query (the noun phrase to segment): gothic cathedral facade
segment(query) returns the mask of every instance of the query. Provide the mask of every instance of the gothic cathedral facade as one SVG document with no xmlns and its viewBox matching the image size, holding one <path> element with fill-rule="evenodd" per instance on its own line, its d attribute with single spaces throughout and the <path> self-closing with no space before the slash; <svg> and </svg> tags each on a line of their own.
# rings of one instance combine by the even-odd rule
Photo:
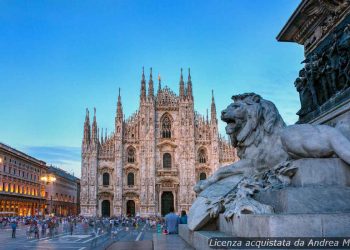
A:
<svg viewBox="0 0 350 250">
<path fill-rule="evenodd" d="M 151 68 L 147 92 L 144 71 L 142 74 L 139 110 L 128 119 L 124 119 L 121 97 L 119 91 L 115 120 L 115 132 L 99 136 L 95 109 L 92 123 L 90 127 L 89 111 L 87 109 L 84 127 L 84 134 L 82 144 L 81 185 L 81 214 L 85 216 L 101 216 L 138 215 L 142 216 L 163 215 L 167 213 L 171 206 L 177 211 L 184 210 L 188 211 L 195 197 L 193 187 L 198 180 L 204 179 L 220 166 L 234 162 L 237 158 L 235 150 L 228 141 L 219 135 L 217 115 L 214 97 L 212 95 L 210 117 L 205 117 L 195 112 L 191 76 L 189 70 L 187 84 L 184 83 L 182 69 L 180 78 L 178 95 L 167 87 L 162 88 L 160 76 L 158 80 L 158 89 L 155 95 Z"/>
</svg>

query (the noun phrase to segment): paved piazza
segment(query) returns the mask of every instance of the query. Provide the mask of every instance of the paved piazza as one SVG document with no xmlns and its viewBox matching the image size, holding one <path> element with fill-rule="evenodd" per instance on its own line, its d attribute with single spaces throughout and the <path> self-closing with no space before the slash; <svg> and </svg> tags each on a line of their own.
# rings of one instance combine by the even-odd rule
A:
<svg viewBox="0 0 350 250">
<path fill-rule="evenodd" d="M 152 250 L 152 237 L 156 230 L 148 229 L 142 223 L 138 229 L 131 227 L 118 227 L 118 232 L 116 238 L 111 240 L 111 237 L 106 231 L 97 236 L 92 236 L 92 228 L 85 232 L 81 224 L 77 224 L 77 227 L 72 235 L 63 232 L 62 227 L 60 227 L 59 234 L 55 238 L 45 237 L 40 237 L 40 239 L 27 239 L 26 232 L 26 226 L 20 226 L 18 227 L 15 239 L 11 238 L 12 230 L 8 224 L 6 228 L 0 229 L 0 243 L 1 241 L 0 249 L 13 250 L 22 249 L 39 249 L 41 250 L 46 249 L 75 250 L 84 250 L 93 249 L 95 250 L 104 249 L 109 246 L 114 242 L 118 242 L 122 248 L 110 248 L 113 249 L 135 249 L 135 246 L 141 245 L 139 241 L 144 241 L 144 246 L 149 246 Z"/>
</svg>

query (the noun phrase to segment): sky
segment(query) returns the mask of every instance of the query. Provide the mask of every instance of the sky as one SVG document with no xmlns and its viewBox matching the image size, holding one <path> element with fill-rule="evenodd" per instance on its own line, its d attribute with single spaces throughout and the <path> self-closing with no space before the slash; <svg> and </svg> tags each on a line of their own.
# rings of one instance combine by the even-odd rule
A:
<svg viewBox="0 0 350 250">
<path fill-rule="evenodd" d="M 121 88 L 124 113 L 128 116 L 138 109 L 141 74 L 143 65 L 148 81 L 149 68 L 153 66 L 153 75 L 161 75 L 163 86 L 167 85 L 177 93 L 180 73 L 180 68 L 184 68 L 185 77 L 190 66 L 196 110 L 204 115 L 209 107 L 213 88 L 218 113 L 230 103 L 232 95 L 247 92 L 254 92 L 275 103 L 287 125 L 297 122 L 296 113 L 300 107 L 298 94 L 293 84 L 303 61 L 303 47 L 297 44 L 277 42 L 276 37 L 301 0 L 256 0 L 252 1 L 232 0 L 166 0 L 152 1 L 148 0 L 80 1 L 62 0 L 58 1 L 0 0 L 0 141 L 42 160 L 80 176 L 80 155 L 85 109 L 96 107 L 98 126 L 113 132 L 118 88 Z M 224 123 L 220 121 L 219 130 L 224 134 Z"/>
</svg>

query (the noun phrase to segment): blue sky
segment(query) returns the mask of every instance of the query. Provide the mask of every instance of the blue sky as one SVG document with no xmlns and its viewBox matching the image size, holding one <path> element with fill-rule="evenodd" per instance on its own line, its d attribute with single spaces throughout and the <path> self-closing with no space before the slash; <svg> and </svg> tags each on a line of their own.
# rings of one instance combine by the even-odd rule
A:
<svg viewBox="0 0 350 250">
<path fill-rule="evenodd" d="M 0 0 L 0 108 L 0 141 L 10 145 L 48 162 L 59 166 L 80 176 L 80 149 L 85 108 L 97 108 L 98 125 L 112 131 L 115 113 L 118 88 L 121 88 L 124 111 L 127 116 L 134 112 L 138 107 L 141 70 L 145 66 L 147 76 L 149 67 L 153 67 L 154 75 L 161 74 L 163 85 L 167 85 L 178 93 L 180 67 L 191 69 L 196 110 L 204 114 L 210 105 L 211 89 L 214 89 L 218 112 L 228 105 L 233 94 L 248 92 L 255 92 L 276 103 L 283 117 L 289 125 L 297 120 L 296 113 L 300 107 L 298 95 L 293 84 L 303 61 L 303 50 L 301 46 L 289 43 L 278 43 L 275 38 L 301 0 L 273 0 L 265 1 L 217 0 L 207 1 L 171 0 L 153 1 L 142 0 L 116 1 L 50 1 Z M 220 122 L 220 129 L 224 134 L 224 124 Z"/>
</svg>

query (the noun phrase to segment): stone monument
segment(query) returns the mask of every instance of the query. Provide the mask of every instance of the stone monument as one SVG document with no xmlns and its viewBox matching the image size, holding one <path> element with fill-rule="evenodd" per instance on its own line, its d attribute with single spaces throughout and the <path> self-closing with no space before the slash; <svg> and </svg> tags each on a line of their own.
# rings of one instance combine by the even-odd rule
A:
<svg viewBox="0 0 350 250">
<path fill-rule="evenodd" d="M 222 236 L 227 235 L 243 237 L 302 237 L 343 236 L 350 237 L 350 138 L 347 133 L 350 129 L 343 124 L 340 128 L 327 125 L 301 124 L 286 126 L 274 104 L 254 93 L 233 96 L 234 102 L 227 107 L 222 113 L 221 119 L 227 123 L 226 131 L 237 150 L 240 160 L 228 166 L 220 168 L 206 180 L 200 181 L 194 188 L 198 195 L 189 212 L 188 225 L 180 226 L 180 235 L 193 246 L 200 249 L 205 249 L 207 240 L 200 240 L 195 237 L 209 238 L 216 236 L 221 232 Z"/>
<path fill-rule="evenodd" d="M 291 42 L 295 42 L 304 46 L 305 56 L 304 65 L 294 83 L 297 90 L 300 96 L 301 108 L 297 113 L 299 116 L 299 123 L 327 123 L 332 125 L 345 117 L 349 118 L 350 104 L 350 16 L 350 0 L 303 0 L 299 6 L 277 37 L 278 41 Z"/>
<path fill-rule="evenodd" d="M 298 112 L 299 118 L 298 124 L 286 126 L 275 105 L 271 102 L 254 93 L 250 93 L 232 96 L 233 102 L 222 113 L 221 119 L 227 123 L 226 130 L 231 139 L 232 144 L 237 150 L 240 161 L 219 169 L 206 180 L 198 182 L 194 188 L 198 195 L 189 212 L 188 225 L 180 225 L 180 236 L 197 249 L 210 249 L 207 242 L 209 238 L 223 236 L 254 237 L 325 237 L 329 236 L 350 237 L 350 77 L 350 10 L 350 1 L 336 0 L 303 0 L 278 37 L 278 41 L 293 41 L 305 45 L 305 67 L 301 69 L 295 83 L 296 88 L 300 95 L 301 108 Z"/>
</svg>

